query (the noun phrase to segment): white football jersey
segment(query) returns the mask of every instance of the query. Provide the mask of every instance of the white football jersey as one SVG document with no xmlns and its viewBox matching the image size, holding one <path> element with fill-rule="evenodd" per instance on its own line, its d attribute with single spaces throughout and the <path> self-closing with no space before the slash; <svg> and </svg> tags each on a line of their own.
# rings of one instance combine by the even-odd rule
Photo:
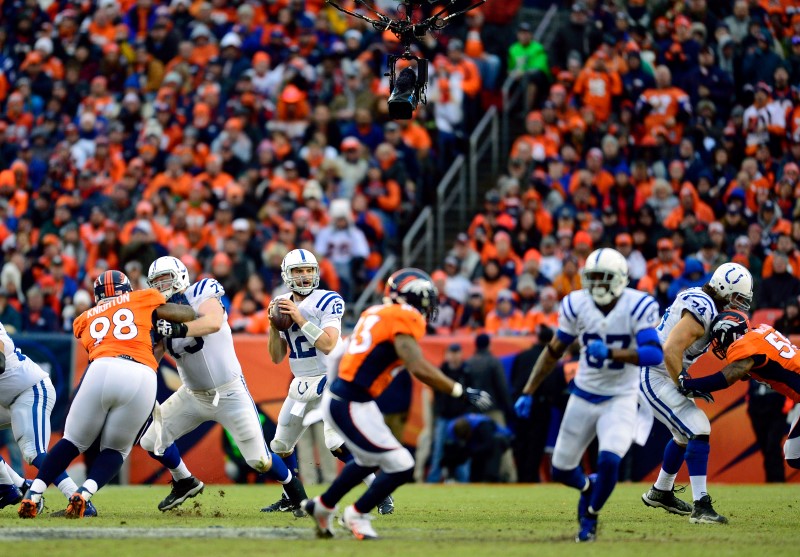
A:
<svg viewBox="0 0 800 557">
<path fill-rule="evenodd" d="M 322 375 L 327 372 L 327 364 L 329 356 L 316 349 L 304 335 L 296 323 L 288 330 L 280 333 L 288 345 L 290 369 L 295 377 L 306 377 Z M 320 328 L 335 327 L 340 333 L 337 346 L 342 343 L 341 334 L 341 320 L 343 316 L 345 307 L 344 301 L 338 293 L 321 289 L 316 289 L 297 305 L 301 313 L 306 319 Z M 275 297 L 277 299 L 290 299 L 293 293 L 289 292 Z"/>
<path fill-rule="evenodd" d="M 657 330 L 662 347 L 672 330 L 687 310 L 705 328 L 705 334 L 688 348 L 683 355 L 683 370 L 687 369 L 709 348 L 711 324 L 718 313 L 716 306 L 712 298 L 699 287 L 693 287 L 680 292 L 663 316 Z M 649 368 L 653 371 L 668 374 L 665 365 L 660 365 Z"/>
<path fill-rule="evenodd" d="M 5 358 L 5 371 L 0 374 L 0 406 L 9 407 L 19 394 L 49 376 L 39 366 L 22 354 L 20 350 L 16 348 L 14 343 L 4 326 L 0 323 L 0 340 L 2 341 Z"/>
<path fill-rule="evenodd" d="M 190 390 L 211 390 L 228 383 L 242 376 L 242 369 L 235 352 L 231 329 L 228 323 L 226 314 L 219 332 L 200 337 L 166 339 L 167 350 L 175 358 L 181 380 Z M 190 285 L 184 293 L 192 308 L 197 311 L 201 304 L 210 298 L 219 299 L 226 293 L 220 283 L 214 279 L 207 278 Z"/>
<path fill-rule="evenodd" d="M 591 394 L 608 396 L 634 393 L 638 391 L 640 369 L 638 365 L 612 361 L 608 359 L 602 361 L 589 357 L 586 352 L 586 347 L 592 340 L 602 340 L 611 349 L 621 349 L 636 348 L 636 335 L 641 331 L 658 325 L 658 303 L 650 296 L 638 290 L 626 288 L 611 311 L 606 315 L 599 310 L 588 291 L 584 289 L 571 292 L 562 300 L 559 312 L 559 330 L 580 340 L 581 352 L 578 370 L 575 379 L 575 386 Z"/>
</svg>

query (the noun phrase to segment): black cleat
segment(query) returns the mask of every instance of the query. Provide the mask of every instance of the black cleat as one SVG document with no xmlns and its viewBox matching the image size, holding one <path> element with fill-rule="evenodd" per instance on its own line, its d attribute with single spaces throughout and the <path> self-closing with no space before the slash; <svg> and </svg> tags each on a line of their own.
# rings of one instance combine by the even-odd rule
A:
<svg viewBox="0 0 800 557">
<path fill-rule="evenodd" d="M 167 511 L 180 505 L 189 498 L 192 498 L 204 491 L 204 483 L 193 476 L 189 476 L 191 477 L 176 481 L 172 480 L 172 489 L 168 496 L 158 504 L 158 509 L 162 511 Z"/>
<path fill-rule="evenodd" d="M 641 499 L 645 505 L 655 508 L 663 508 L 669 513 L 681 515 L 688 515 L 692 513 L 692 505 L 676 497 L 674 493 L 675 490 L 670 491 L 660 490 L 652 486 L 649 491 L 642 495 Z"/>
<path fill-rule="evenodd" d="M 296 507 L 293 505 L 286 495 L 287 494 L 282 494 L 281 498 L 276 502 L 268 506 L 261 509 L 261 512 L 265 512 L 269 513 L 274 512 L 290 512 L 294 511 Z"/>
<path fill-rule="evenodd" d="M 712 500 L 709 495 L 704 495 L 700 500 L 694 501 L 694 505 L 689 522 L 697 524 L 728 524 L 728 519 L 715 511 L 712 505 Z"/>
<path fill-rule="evenodd" d="M 395 509 L 394 501 L 391 495 L 388 495 L 378 506 L 378 514 L 383 515 L 393 514 Z"/>
</svg>

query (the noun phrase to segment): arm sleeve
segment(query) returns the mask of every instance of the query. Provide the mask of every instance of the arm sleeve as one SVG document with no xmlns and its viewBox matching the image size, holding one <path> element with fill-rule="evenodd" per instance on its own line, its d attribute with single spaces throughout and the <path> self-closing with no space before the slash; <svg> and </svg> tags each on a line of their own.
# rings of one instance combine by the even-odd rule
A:
<svg viewBox="0 0 800 557">
<path fill-rule="evenodd" d="M 345 309 L 345 302 L 338 294 L 334 293 L 330 296 L 323 299 L 320 309 L 320 328 L 334 327 L 341 332 L 341 322 Z"/>
<path fill-rule="evenodd" d="M 558 317 L 558 330 L 571 337 L 574 338 L 578 336 L 577 320 L 577 314 L 575 311 L 575 305 L 571 295 L 565 296 L 560 305 Z"/>
<path fill-rule="evenodd" d="M 635 321 L 635 327 L 634 331 L 637 335 L 637 343 L 639 334 L 649 329 L 653 329 L 659 322 L 659 306 L 655 299 L 650 296 L 644 296 L 643 298 L 634 309 L 633 314 Z M 656 335 L 656 341 L 658 340 Z"/>
<path fill-rule="evenodd" d="M 659 340 L 657 332 L 654 328 L 648 328 L 639 331 L 636 336 L 637 346 L 637 352 L 639 360 L 639 365 L 644 366 L 650 366 L 657 365 L 663 362 L 663 350 Z"/>
<path fill-rule="evenodd" d="M 191 294 L 198 304 L 203 302 L 209 298 L 213 298 L 220 299 L 225 293 L 223 286 L 216 280 L 212 278 L 206 278 L 196 283 L 187 290 L 186 292 Z"/>
</svg>

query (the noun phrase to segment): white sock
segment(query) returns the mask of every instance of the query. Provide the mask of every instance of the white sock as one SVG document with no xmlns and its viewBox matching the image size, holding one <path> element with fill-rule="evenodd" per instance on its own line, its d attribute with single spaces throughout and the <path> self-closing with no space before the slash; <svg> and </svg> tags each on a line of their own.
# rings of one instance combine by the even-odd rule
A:
<svg viewBox="0 0 800 557">
<path fill-rule="evenodd" d="M 363 483 L 368 487 L 370 487 L 374 481 L 376 477 L 374 473 L 371 473 L 363 479 Z"/>
<path fill-rule="evenodd" d="M 285 485 L 289 483 L 290 483 L 294 476 L 293 475 L 291 470 L 288 470 L 287 476 L 283 481 L 279 481 L 280 484 Z"/>
<path fill-rule="evenodd" d="M 22 487 L 24 483 L 24 479 L 18 474 L 16 472 L 7 462 L 3 462 L 5 470 L 10 478 L 12 483 L 18 488 Z"/>
<path fill-rule="evenodd" d="M 655 488 L 662 491 L 672 491 L 674 486 L 674 482 L 677 474 L 670 474 L 666 473 L 662 468 L 659 473 L 658 477 L 654 485 Z"/>
<path fill-rule="evenodd" d="M 175 481 L 179 481 L 188 478 L 192 475 L 185 464 L 183 460 L 181 460 L 179 466 L 173 469 L 170 469 L 170 473 Z"/>
<path fill-rule="evenodd" d="M 707 494 L 707 476 L 703 475 L 704 476 L 690 476 L 690 480 L 692 491 L 693 501 L 697 501 Z"/>
<path fill-rule="evenodd" d="M 42 495 L 47 488 L 47 484 L 42 480 L 37 478 L 33 482 L 30 489 L 32 493 L 32 499 L 36 504 L 40 500 Z"/>
<path fill-rule="evenodd" d="M 0 456 L 0 485 L 10 485 L 14 483 L 11 477 L 8 472 L 8 467 L 4 460 Z"/>
<path fill-rule="evenodd" d="M 69 477 L 67 477 L 58 484 L 58 488 L 64 495 L 68 499 L 72 497 L 72 495 L 78 491 L 78 487 L 74 481 Z"/>
<path fill-rule="evenodd" d="M 87 479 L 82 486 L 82 492 L 80 492 L 83 498 L 87 501 L 96 493 L 99 488 L 96 482 L 91 479 Z"/>
</svg>

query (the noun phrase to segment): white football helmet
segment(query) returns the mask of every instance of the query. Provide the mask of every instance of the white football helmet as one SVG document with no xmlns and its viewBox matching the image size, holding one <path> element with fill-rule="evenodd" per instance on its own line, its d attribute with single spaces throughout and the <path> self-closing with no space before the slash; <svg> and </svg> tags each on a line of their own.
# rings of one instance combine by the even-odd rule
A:
<svg viewBox="0 0 800 557">
<path fill-rule="evenodd" d="M 625 257 L 616 250 L 608 248 L 601 248 L 591 253 L 587 258 L 581 277 L 582 285 L 590 294 L 597 305 L 604 306 L 612 303 L 621 296 L 628 284 L 628 266 Z"/>
<path fill-rule="evenodd" d="M 753 281 L 751 273 L 742 265 L 735 263 L 724 263 L 717 268 L 708 283 L 718 297 L 726 301 L 725 309 L 733 309 L 748 312 L 753 298 Z"/>
<path fill-rule="evenodd" d="M 158 290 L 165 295 L 167 299 L 178 293 L 182 292 L 190 286 L 189 272 L 185 265 L 177 258 L 170 256 L 165 256 L 157 259 L 152 263 L 149 269 L 147 279 L 149 286 Z"/>
<path fill-rule="evenodd" d="M 284 258 L 281 265 L 281 276 L 286 286 L 291 290 L 302 296 L 307 296 L 314 290 L 319 287 L 320 279 L 319 265 L 315 257 L 310 251 L 302 249 L 294 249 L 287 254 Z M 306 268 L 310 266 L 313 270 L 311 274 L 292 275 L 292 270 L 296 268 Z"/>
</svg>

